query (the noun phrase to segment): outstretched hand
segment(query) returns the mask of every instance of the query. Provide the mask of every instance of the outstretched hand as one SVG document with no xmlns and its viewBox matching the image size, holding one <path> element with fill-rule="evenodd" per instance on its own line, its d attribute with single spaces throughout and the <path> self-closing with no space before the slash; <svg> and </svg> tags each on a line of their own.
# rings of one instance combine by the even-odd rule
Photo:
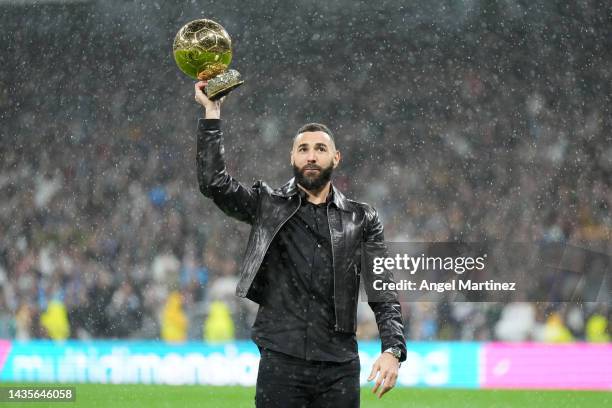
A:
<svg viewBox="0 0 612 408">
<path fill-rule="evenodd" d="M 398 375 L 399 365 L 398 359 L 391 354 L 383 352 L 374 363 L 372 370 L 367 380 L 371 381 L 376 377 L 376 381 L 372 391 L 375 394 L 378 389 L 378 398 L 380 398 L 395 386 Z"/>
<path fill-rule="evenodd" d="M 203 91 L 205 86 L 207 85 L 207 81 L 200 81 L 195 84 L 195 99 L 199 104 L 203 106 L 206 111 L 206 119 L 216 119 L 220 118 L 220 108 L 225 96 L 217 100 L 210 100 Z"/>
</svg>

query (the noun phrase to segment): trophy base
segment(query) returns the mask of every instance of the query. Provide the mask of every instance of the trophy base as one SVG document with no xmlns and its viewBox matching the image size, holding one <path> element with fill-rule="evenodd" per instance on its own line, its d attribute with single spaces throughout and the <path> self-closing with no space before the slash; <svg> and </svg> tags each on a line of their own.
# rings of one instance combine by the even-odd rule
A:
<svg viewBox="0 0 612 408">
<path fill-rule="evenodd" d="M 211 100 L 216 100 L 226 95 L 233 90 L 244 83 L 238 71 L 231 69 L 209 80 L 204 90 L 207 96 Z"/>
</svg>

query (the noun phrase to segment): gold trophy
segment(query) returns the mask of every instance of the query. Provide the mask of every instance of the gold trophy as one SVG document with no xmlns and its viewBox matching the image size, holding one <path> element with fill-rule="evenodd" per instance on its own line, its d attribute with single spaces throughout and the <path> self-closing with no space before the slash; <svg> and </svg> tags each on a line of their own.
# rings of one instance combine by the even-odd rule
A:
<svg viewBox="0 0 612 408">
<path fill-rule="evenodd" d="M 208 80 L 204 92 L 210 100 L 219 99 L 237 87 L 244 83 L 238 71 L 228 68 L 232 58 L 231 41 L 230 36 L 220 24 L 208 19 L 198 19 L 188 23 L 179 30 L 175 37 L 173 45 L 173 52 L 174 58 L 180 70 L 192 78 L 198 80 Z"/>
</svg>

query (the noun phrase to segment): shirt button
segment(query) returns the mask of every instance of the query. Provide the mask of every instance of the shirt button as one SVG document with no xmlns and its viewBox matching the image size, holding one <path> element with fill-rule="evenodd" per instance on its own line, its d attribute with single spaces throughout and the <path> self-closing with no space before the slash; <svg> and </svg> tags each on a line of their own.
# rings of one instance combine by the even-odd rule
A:
<svg viewBox="0 0 612 408">
<path fill-rule="evenodd" d="M 319 244 L 317 244 L 317 248 L 321 248 L 321 245 Z"/>
</svg>

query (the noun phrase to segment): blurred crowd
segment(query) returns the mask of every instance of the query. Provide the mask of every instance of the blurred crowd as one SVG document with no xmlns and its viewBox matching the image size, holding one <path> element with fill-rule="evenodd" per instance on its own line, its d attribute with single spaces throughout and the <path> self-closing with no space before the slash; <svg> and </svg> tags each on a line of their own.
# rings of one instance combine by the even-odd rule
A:
<svg viewBox="0 0 612 408">
<path fill-rule="evenodd" d="M 279 3 L 273 11 L 262 4 L 243 22 L 236 15 L 240 3 L 229 1 L 214 17 L 179 9 L 173 2 L 151 9 L 135 7 L 110 13 L 108 3 L 4 8 L 0 33 L 9 50 L 2 57 L 0 75 L 0 287 L 0 338 L 142 338 L 175 341 L 198 339 L 217 341 L 248 337 L 257 305 L 234 296 L 238 266 L 245 248 L 249 227 L 227 218 L 198 192 L 195 170 L 195 128 L 202 111 L 193 103 L 193 83 L 173 65 L 170 49 L 175 30 L 190 19 L 209 16 L 224 24 L 234 40 L 234 67 L 242 73 L 247 83 L 228 97 L 222 112 L 228 170 L 247 185 L 260 178 L 277 187 L 290 178 L 289 149 L 295 130 L 310 120 L 328 124 L 344 157 L 333 182 L 349 197 L 372 204 L 380 211 L 387 241 L 457 241 L 561 242 L 612 255 L 612 109 L 612 55 L 609 45 L 608 7 L 592 0 L 563 5 L 476 1 L 451 11 L 458 17 L 435 18 L 443 12 L 431 5 L 422 15 L 391 2 L 372 9 L 361 1 L 345 9 L 321 2 L 296 10 Z M 403 304 L 408 340 L 610 341 L 610 280 L 599 303 L 530 303 L 416 302 Z M 361 303 L 358 337 L 376 338 L 376 326 L 366 303 Z M 129 23 L 141 14 L 153 20 L 144 27 Z"/>
</svg>

